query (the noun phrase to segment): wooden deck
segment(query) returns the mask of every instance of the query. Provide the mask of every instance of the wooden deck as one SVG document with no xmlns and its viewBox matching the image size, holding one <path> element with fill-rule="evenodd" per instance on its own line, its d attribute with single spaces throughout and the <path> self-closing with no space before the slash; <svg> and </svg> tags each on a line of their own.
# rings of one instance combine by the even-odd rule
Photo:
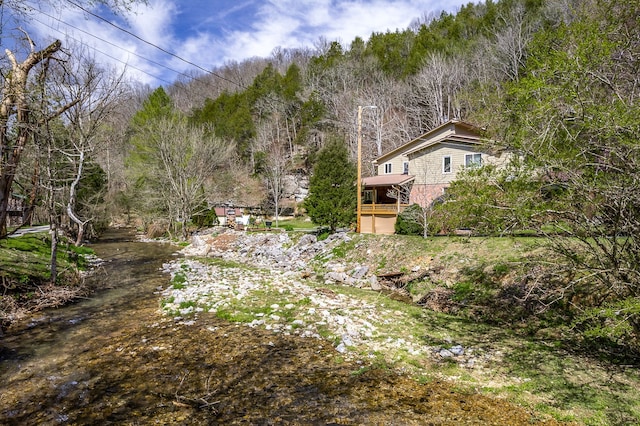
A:
<svg viewBox="0 0 640 426">
<path fill-rule="evenodd" d="M 366 215 L 395 215 L 402 212 L 402 211 L 409 206 L 406 204 L 363 204 L 361 207 L 361 214 Z"/>
</svg>

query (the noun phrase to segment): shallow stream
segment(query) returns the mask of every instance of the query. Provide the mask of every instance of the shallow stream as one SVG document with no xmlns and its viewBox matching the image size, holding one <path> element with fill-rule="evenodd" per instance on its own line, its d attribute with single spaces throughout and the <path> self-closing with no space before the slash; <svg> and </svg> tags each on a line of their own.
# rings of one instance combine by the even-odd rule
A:
<svg viewBox="0 0 640 426">
<path fill-rule="evenodd" d="M 169 277 L 160 270 L 161 265 L 175 255 L 175 248 L 167 244 L 136 242 L 131 232 L 113 231 L 92 247 L 105 262 L 93 278 L 102 289 L 87 299 L 59 309 L 45 311 L 26 322 L 12 326 L 0 342 L 0 424 L 14 425 L 103 424 L 228 424 L 266 425 L 276 424 L 349 425 L 370 424 L 393 425 L 529 424 L 536 418 L 519 407 L 474 393 L 460 393 L 446 383 L 435 381 L 421 384 L 382 366 L 371 366 L 343 361 L 330 342 L 317 339 L 284 336 L 223 321 L 214 317 L 201 316 L 196 325 L 179 324 L 160 312 L 158 290 L 169 285 Z"/>
</svg>

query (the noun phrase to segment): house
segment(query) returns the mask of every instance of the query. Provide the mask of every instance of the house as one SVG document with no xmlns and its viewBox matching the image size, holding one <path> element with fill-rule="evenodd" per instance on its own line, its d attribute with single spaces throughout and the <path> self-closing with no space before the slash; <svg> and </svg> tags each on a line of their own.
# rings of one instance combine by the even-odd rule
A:
<svg viewBox="0 0 640 426">
<path fill-rule="evenodd" d="M 374 160 L 378 175 L 362 179 L 362 200 L 360 222 L 360 233 L 369 233 L 390 234 L 394 233 L 396 218 L 403 209 L 414 203 L 427 207 L 444 194 L 446 189 L 456 177 L 457 173 L 467 167 L 475 167 L 485 164 L 495 164 L 499 166 L 507 161 L 508 155 L 493 152 L 492 148 L 482 136 L 482 129 L 462 121 L 451 120 L 408 142 Z"/>
<path fill-rule="evenodd" d="M 239 206 L 231 204 L 225 204 L 214 207 L 218 222 L 218 225 L 238 229 L 243 229 L 254 223 L 252 222 L 260 221 L 264 214 L 260 207 L 250 206 Z"/>
</svg>

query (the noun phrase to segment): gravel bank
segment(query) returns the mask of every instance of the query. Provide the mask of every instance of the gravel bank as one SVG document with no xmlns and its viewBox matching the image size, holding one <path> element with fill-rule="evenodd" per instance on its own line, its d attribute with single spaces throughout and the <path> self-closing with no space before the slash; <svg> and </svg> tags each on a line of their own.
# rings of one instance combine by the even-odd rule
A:
<svg viewBox="0 0 640 426">
<path fill-rule="evenodd" d="M 345 265 L 332 258 L 332 250 L 337 246 L 351 240 L 348 234 L 335 234 L 325 241 L 317 241 L 313 235 L 306 235 L 294 243 L 286 233 L 249 234 L 223 230 L 223 233 L 195 236 L 191 245 L 182 250 L 184 257 L 164 265 L 164 270 L 172 276 L 172 286 L 162 291 L 162 310 L 167 314 L 174 315 L 176 322 L 188 325 L 196 325 L 200 314 L 207 312 L 251 328 L 259 328 L 283 335 L 294 335 L 332 341 L 337 352 L 348 359 L 384 357 L 395 359 L 411 358 L 420 359 L 434 359 L 451 358 L 468 367 L 476 367 L 484 360 L 470 348 L 465 348 L 452 341 L 448 348 L 426 345 L 410 331 L 422 327 L 418 320 L 377 292 L 370 291 L 369 297 L 351 296 L 349 287 L 380 288 L 375 277 L 365 265 Z M 321 258 L 324 266 L 322 279 L 312 278 L 314 263 Z"/>
</svg>

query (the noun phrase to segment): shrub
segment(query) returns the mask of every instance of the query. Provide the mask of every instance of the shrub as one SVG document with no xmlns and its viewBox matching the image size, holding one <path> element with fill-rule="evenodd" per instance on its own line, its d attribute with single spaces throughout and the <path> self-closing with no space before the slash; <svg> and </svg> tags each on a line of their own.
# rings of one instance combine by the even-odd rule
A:
<svg viewBox="0 0 640 426">
<path fill-rule="evenodd" d="M 193 224 L 200 228 L 206 227 L 210 227 L 218 224 L 218 219 L 214 207 L 203 211 L 199 213 L 192 216 L 192 220 Z"/>
<path fill-rule="evenodd" d="M 412 204 L 399 215 L 396 221 L 395 228 L 395 233 L 401 235 L 423 235 L 423 225 L 415 219 L 422 216 L 422 208 L 417 204 Z"/>
</svg>

